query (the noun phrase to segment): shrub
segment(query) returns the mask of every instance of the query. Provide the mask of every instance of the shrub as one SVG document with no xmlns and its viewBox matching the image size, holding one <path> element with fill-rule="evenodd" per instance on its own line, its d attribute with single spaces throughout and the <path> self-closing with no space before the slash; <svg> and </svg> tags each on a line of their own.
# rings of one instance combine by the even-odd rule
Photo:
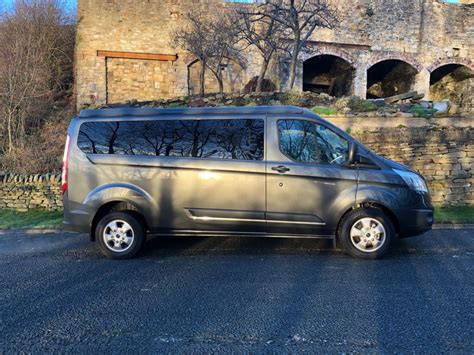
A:
<svg viewBox="0 0 474 355">
<path fill-rule="evenodd" d="M 69 106 L 57 108 L 47 117 L 44 124 L 40 128 L 29 134 L 23 144 L 8 151 L 1 157 L 2 162 L 0 170 L 24 174 L 30 174 L 54 172 L 60 172 L 62 167 L 62 158 L 68 125 L 70 120 L 74 114 L 74 110 Z"/>
<path fill-rule="evenodd" d="M 433 116 L 436 111 L 437 110 L 433 109 L 426 108 L 419 104 L 415 104 L 410 110 L 410 114 L 411 113 L 415 116 L 427 118 L 429 118 L 433 117 Z"/>
<path fill-rule="evenodd" d="M 302 102 L 302 95 L 300 92 L 294 91 L 288 91 L 282 95 L 281 102 L 285 105 L 289 105 L 300 106 Z"/>
<path fill-rule="evenodd" d="M 250 81 L 245 85 L 244 89 L 244 93 L 251 93 L 256 91 L 258 76 L 251 78 Z M 271 80 L 267 79 L 263 79 L 262 92 L 273 92 L 277 90 L 276 86 Z"/>
<path fill-rule="evenodd" d="M 166 106 L 168 108 L 182 108 L 187 107 L 189 106 L 183 103 L 175 102 L 177 103 L 171 103 Z"/>
<path fill-rule="evenodd" d="M 348 106 L 353 112 L 370 112 L 375 111 L 379 108 L 373 102 L 366 100 L 354 96 L 349 99 Z"/>
</svg>

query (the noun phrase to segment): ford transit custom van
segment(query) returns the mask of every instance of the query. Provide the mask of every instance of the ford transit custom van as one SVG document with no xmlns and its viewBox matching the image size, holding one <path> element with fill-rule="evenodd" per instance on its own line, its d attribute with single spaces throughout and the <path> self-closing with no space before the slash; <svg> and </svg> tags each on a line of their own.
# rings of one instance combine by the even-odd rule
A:
<svg viewBox="0 0 474 355">
<path fill-rule="evenodd" d="M 64 202 L 64 227 L 68 230 L 88 233 L 92 241 L 96 241 L 104 255 L 111 258 L 132 258 L 144 245 L 147 235 L 273 237 L 328 238 L 339 241 L 346 252 L 356 257 L 371 259 L 381 257 L 395 239 L 418 235 L 430 230 L 433 222 L 433 209 L 425 180 L 420 174 L 403 165 L 379 156 L 342 130 L 306 109 L 286 106 L 268 107 L 181 108 L 177 109 L 137 108 L 117 108 L 82 111 L 70 124 L 65 147 L 62 186 Z"/>
</svg>

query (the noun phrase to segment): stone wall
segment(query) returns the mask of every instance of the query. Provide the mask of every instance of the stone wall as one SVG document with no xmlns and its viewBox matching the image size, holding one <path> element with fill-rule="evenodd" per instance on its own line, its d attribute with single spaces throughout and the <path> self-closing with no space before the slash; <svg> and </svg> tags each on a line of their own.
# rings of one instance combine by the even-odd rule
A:
<svg viewBox="0 0 474 355">
<path fill-rule="evenodd" d="M 370 131 L 354 130 L 350 133 L 378 153 L 392 159 L 408 165 L 415 169 L 425 176 L 428 182 L 434 204 L 443 206 L 462 205 L 474 205 L 474 180 L 472 168 L 474 164 L 474 131 L 473 127 L 457 128 L 438 128 L 432 129 L 427 127 L 407 128 L 397 128 L 370 129 Z M 40 208 L 51 210 L 58 210 L 62 208 L 61 182 L 59 174 L 26 176 L 12 175 L 6 175 L 0 176 L 0 208 L 11 208 L 25 211 L 29 209 Z"/>
<path fill-rule="evenodd" d="M 172 92 L 174 83 L 173 76 L 169 74 L 171 63 L 163 61 L 137 60 L 118 58 L 109 58 L 107 61 L 107 81 L 108 85 L 107 96 L 108 103 L 116 103 L 125 102 L 129 97 L 133 97 L 137 100 L 143 101 L 150 100 L 155 100 L 164 97 L 168 97 L 170 92 Z"/>
<path fill-rule="evenodd" d="M 32 209 L 61 210 L 63 205 L 62 201 L 61 184 L 61 174 L 29 175 L 5 174 L 7 175 L 0 175 L 0 208 L 15 209 L 21 211 L 25 211 Z"/>
<path fill-rule="evenodd" d="M 406 164 L 421 173 L 427 180 L 434 205 L 474 205 L 474 178 L 472 168 L 474 164 L 474 131 L 473 127 L 459 128 L 435 128 L 419 127 L 417 128 L 395 128 L 361 132 L 359 131 L 352 132 L 353 135 L 377 153 L 393 160 Z"/>
</svg>

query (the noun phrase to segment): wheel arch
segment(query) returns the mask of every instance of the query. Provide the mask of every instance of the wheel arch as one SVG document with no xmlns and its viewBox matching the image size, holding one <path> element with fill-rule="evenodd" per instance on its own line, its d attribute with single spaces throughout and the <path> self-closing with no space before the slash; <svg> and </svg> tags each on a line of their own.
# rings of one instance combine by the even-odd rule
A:
<svg viewBox="0 0 474 355">
<path fill-rule="evenodd" d="M 145 231 L 149 230 L 148 229 L 148 223 L 144 213 L 137 205 L 132 202 L 128 201 L 119 200 L 110 201 L 105 203 L 98 208 L 91 222 L 90 227 L 90 237 L 91 241 L 95 241 L 95 230 L 99 221 L 106 215 L 111 212 L 127 212 L 132 214 L 139 219 L 143 226 Z"/>
<path fill-rule="evenodd" d="M 339 233 L 341 224 L 344 219 L 347 215 L 349 213 L 355 210 L 366 208 L 373 208 L 378 209 L 385 213 L 392 223 L 398 236 L 400 232 L 400 222 L 395 214 L 390 208 L 379 202 L 367 200 L 368 201 L 361 202 L 345 210 L 345 211 L 340 218 L 337 226 L 336 233 L 336 237 L 340 238 L 339 237 Z"/>
</svg>

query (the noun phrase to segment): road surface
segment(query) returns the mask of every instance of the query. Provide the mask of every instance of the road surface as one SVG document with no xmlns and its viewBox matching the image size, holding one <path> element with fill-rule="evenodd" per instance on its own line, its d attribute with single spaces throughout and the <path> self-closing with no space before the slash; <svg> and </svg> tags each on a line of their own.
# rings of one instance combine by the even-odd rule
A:
<svg viewBox="0 0 474 355">
<path fill-rule="evenodd" d="M 474 352 L 474 230 L 436 230 L 422 236 L 397 242 L 385 259 L 374 261 L 357 260 L 332 249 L 329 242 L 314 240 L 237 238 L 157 238 L 150 240 L 145 251 L 137 259 L 120 261 L 104 259 L 86 236 L 72 233 L 30 234 L 6 232 L 0 235 L 0 353 L 25 352 L 202 352 L 431 352 Z"/>
</svg>

